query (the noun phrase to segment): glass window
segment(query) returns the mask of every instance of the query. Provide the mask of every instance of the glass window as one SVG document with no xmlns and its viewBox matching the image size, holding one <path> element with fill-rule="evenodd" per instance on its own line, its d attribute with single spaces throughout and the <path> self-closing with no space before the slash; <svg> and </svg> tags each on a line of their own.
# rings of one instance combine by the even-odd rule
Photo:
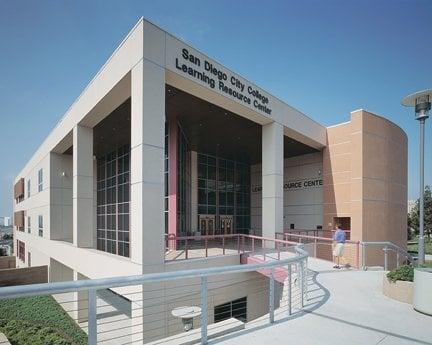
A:
<svg viewBox="0 0 432 345">
<path fill-rule="evenodd" d="M 43 217 L 44 216 L 40 215 L 38 217 L 38 235 L 41 237 L 43 237 Z"/>
<path fill-rule="evenodd" d="M 226 320 L 231 318 L 235 318 L 243 322 L 247 322 L 247 297 L 242 297 L 244 298 L 237 299 L 214 307 L 214 323 Z"/>
<path fill-rule="evenodd" d="M 31 233 L 31 218 L 29 215 L 27 218 L 27 232 L 30 233 Z"/>
<path fill-rule="evenodd" d="M 28 199 L 31 195 L 31 181 L 29 178 L 27 181 L 27 197 Z"/>
<path fill-rule="evenodd" d="M 130 191 L 130 149 L 128 144 L 120 147 L 106 155 L 97 158 L 97 249 L 122 256 L 129 257 L 129 213 Z"/>
<path fill-rule="evenodd" d="M 43 189 L 43 169 L 39 169 L 38 174 L 38 192 L 41 192 Z"/>
</svg>

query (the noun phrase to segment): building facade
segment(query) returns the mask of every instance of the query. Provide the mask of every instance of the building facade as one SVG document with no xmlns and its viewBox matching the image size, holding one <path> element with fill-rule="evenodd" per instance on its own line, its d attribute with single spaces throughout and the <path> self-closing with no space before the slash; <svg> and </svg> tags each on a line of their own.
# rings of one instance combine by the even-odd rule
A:
<svg viewBox="0 0 432 345">
<path fill-rule="evenodd" d="M 19 265 L 50 265 L 50 281 L 95 278 L 227 264 L 226 259 L 217 258 L 201 261 L 165 263 L 165 236 L 178 236 L 247 233 L 271 238 L 287 229 L 333 229 L 336 224 L 342 224 L 354 240 L 390 240 L 401 246 L 406 246 L 407 172 L 407 138 L 402 129 L 384 118 L 364 110 L 352 111 L 349 122 L 327 128 L 190 46 L 149 22 L 140 20 L 69 109 L 15 179 L 14 204 L 15 251 L 20 253 Z M 226 302 L 244 297 L 235 285 L 226 286 Z M 257 278 L 244 275 L 238 285 Z"/>
</svg>

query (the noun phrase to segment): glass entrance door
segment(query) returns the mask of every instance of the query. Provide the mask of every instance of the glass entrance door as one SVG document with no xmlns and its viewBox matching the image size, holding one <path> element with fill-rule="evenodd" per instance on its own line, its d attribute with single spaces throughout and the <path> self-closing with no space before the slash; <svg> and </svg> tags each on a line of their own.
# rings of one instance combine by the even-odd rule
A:
<svg viewBox="0 0 432 345">
<path fill-rule="evenodd" d="M 226 215 L 218 217 L 220 218 L 220 230 L 222 235 L 226 235 L 234 233 L 233 232 L 233 216 Z"/>
<path fill-rule="evenodd" d="M 202 236 L 214 235 L 215 227 L 215 215 L 199 215 L 199 228 Z"/>
</svg>

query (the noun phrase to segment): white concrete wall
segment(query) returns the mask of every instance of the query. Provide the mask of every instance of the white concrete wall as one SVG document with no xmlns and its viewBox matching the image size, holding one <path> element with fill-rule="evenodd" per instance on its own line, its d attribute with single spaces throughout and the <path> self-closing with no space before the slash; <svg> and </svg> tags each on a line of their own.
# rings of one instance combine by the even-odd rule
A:
<svg viewBox="0 0 432 345">
<path fill-rule="evenodd" d="M 50 171 L 51 188 L 50 193 L 51 200 L 50 227 L 51 240 L 62 240 L 72 243 L 73 238 L 72 231 L 73 214 L 72 207 L 72 187 L 73 183 L 72 168 L 72 155 L 68 155 L 55 153 L 51 153 L 50 156 L 51 160 Z"/>
<path fill-rule="evenodd" d="M 323 226 L 323 187 L 322 186 L 298 188 L 284 188 L 283 197 L 283 215 L 284 229 L 289 229 L 291 223 L 295 224 L 295 229 L 315 229 L 319 225 Z M 284 185 L 294 181 L 300 181 L 322 179 L 322 152 L 308 154 L 284 159 Z M 262 214 L 262 192 L 258 190 L 262 186 L 261 177 L 261 163 L 251 167 L 251 228 L 254 234 L 261 234 Z"/>
</svg>

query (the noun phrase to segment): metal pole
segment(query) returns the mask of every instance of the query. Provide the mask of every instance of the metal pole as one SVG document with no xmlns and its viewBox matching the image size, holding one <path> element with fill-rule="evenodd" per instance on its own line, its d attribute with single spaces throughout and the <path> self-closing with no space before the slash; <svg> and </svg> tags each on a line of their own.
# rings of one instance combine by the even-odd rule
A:
<svg viewBox="0 0 432 345">
<path fill-rule="evenodd" d="M 418 251 L 418 263 L 423 265 L 424 261 L 424 143 L 425 119 L 421 117 L 420 122 L 420 181 L 419 189 L 420 187 L 419 206 L 419 230 Z"/>
<path fill-rule="evenodd" d="M 363 270 L 366 270 L 366 244 L 363 243 L 362 248 L 362 266 Z"/>
<path fill-rule="evenodd" d="M 288 315 L 291 315 L 292 313 L 292 268 L 290 263 L 288 266 Z"/>
<path fill-rule="evenodd" d="M 305 307 L 304 306 L 304 279 L 303 262 L 302 260 L 299 264 L 299 273 L 300 275 L 299 280 L 300 290 L 301 304 L 301 308 Z"/>
<path fill-rule="evenodd" d="M 274 323 L 274 279 L 274 268 L 272 268 L 271 271 L 269 285 L 269 321 L 270 323 Z"/>
<path fill-rule="evenodd" d="M 387 271 L 388 269 L 388 249 L 387 244 L 384 249 L 384 270 Z"/>
<path fill-rule="evenodd" d="M 306 302 L 308 299 L 308 267 L 308 258 L 305 259 L 304 274 L 305 284 L 304 288 L 305 292 L 305 296 Z"/>
<path fill-rule="evenodd" d="M 96 345 L 97 343 L 97 300 L 96 291 L 95 289 L 91 289 L 89 290 L 88 291 L 88 344 L 91 345 Z"/>
<path fill-rule="evenodd" d="M 207 277 L 202 275 L 201 280 L 201 344 L 207 344 L 207 325 L 208 321 L 207 316 Z"/>
<path fill-rule="evenodd" d="M 397 262 L 396 263 L 396 267 L 399 268 L 400 255 L 398 251 L 396 253 L 396 258 Z"/>
</svg>

